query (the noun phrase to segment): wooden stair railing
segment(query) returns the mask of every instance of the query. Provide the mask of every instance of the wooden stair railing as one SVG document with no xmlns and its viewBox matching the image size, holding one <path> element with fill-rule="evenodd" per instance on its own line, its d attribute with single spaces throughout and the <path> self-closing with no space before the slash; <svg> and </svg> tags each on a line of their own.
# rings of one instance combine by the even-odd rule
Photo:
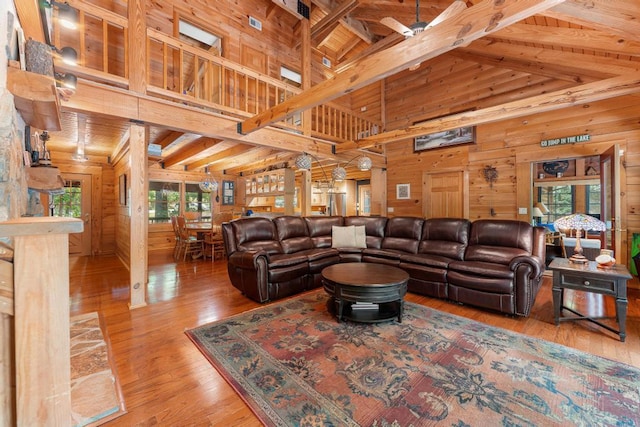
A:
<svg viewBox="0 0 640 427">
<path fill-rule="evenodd" d="M 130 85 L 128 80 L 131 67 L 145 67 L 147 78 L 147 94 L 179 103 L 183 103 L 220 112 L 239 118 L 247 118 L 273 107 L 300 93 L 301 89 L 217 55 L 210 51 L 192 46 L 178 39 L 148 27 L 146 64 L 128 64 L 128 51 L 129 23 L 126 18 L 108 10 L 81 0 L 68 0 L 69 5 L 78 10 L 80 24 L 77 30 L 71 30 L 55 25 L 53 29 L 53 40 L 56 46 L 69 46 L 77 50 L 80 65 L 73 67 L 56 60 L 56 70 L 73 73 L 82 78 L 126 88 Z M 313 107 L 311 117 L 311 136 L 335 142 L 353 141 L 382 130 L 380 125 L 335 103 Z M 279 122 L 276 126 L 301 132 L 303 128 L 303 114 L 298 114 Z"/>
</svg>

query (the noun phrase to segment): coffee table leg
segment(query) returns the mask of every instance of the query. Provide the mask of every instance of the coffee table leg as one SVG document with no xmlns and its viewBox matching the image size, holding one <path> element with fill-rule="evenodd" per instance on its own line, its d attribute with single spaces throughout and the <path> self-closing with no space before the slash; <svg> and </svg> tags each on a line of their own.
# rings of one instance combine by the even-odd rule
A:
<svg viewBox="0 0 640 427">
<path fill-rule="evenodd" d="M 402 323 L 402 319 L 404 307 L 404 300 L 401 299 L 399 302 L 398 319 L 398 323 Z"/>
<path fill-rule="evenodd" d="M 336 298 L 335 301 L 336 309 L 336 313 L 337 319 L 340 324 L 342 317 L 342 315 L 343 303 L 341 299 Z"/>
</svg>

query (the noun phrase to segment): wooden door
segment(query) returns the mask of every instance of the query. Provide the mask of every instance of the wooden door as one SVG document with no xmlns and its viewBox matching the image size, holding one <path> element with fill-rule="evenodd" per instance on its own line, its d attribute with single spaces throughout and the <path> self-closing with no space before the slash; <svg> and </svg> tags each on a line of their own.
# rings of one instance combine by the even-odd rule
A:
<svg viewBox="0 0 640 427">
<path fill-rule="evenodd" d="M 84 223 L 84 230 L 80 233 L 73 233 L 69 234 L 69 255 L 91 255 L 91 175 L 87 174 L 75 174 L 69 173 L 61 175 L 65 182 L 64 194 L 54 195 L 52 202 L 52 216 L 65 217 L 70 217 L 82 219 Z"/>
<path fill-rule="evenodd" d="M 456 172 L 432 173 L 425 173 L 423 177 L 423 214 L 425 218 L 452 217 L 461 218 L 465 217 L 464 200 L 464 172 L 454 171 Z"/>
<path fill-rule="evenodd" d="M 607 229 L 602 247 L 614 250 L 614 254 L 621 254 L 621 223 L 620 219 L 621 209 L 621 202 L 619 193 L 620 185 L 620 151 L 618 145 L 614 145 L 600 155 L 600 172 L 601 194 L 601 220 L 607 224 Z"/>
</svg>

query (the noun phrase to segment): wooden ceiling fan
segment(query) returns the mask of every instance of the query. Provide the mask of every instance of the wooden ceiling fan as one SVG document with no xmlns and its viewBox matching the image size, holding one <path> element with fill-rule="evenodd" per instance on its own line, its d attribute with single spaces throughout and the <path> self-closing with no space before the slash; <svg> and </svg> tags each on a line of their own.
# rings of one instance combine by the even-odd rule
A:
<svg viewBox="0 0 640 427">
<path fill-rule="evenodd" d="M 391 17 L 385 17 L 381 19 L 380 23 L 408 38 L 416 35 L 454 15 L 459 13 L 467 7 L 465 2 L 461 0 L 456 0 L 446 9 L 429 23 L 420 20 L 420 4 L 419 0 L 416 0 L 416 22 L 412 24 L 408 27 Z"/>
</svg>

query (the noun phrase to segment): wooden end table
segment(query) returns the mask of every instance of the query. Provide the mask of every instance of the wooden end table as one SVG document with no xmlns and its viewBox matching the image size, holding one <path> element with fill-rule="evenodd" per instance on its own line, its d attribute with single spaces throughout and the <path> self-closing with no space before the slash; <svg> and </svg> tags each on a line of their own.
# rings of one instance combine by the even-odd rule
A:
<svg viewBox="0 0 640 427">
<path fill-rule="evenodd" d="M 397 317 L 398 322 L 402 321 L 404 302 L 403 298 L 407 291 L 407 286 L 409 275 L 402 269 L 384 264 L 366 263 L 357 263 L 341 263 L 332 265 L 323 269 L 322 278 L 324 289 L 331 297 L 327 304 L 329 311 L 335 314 L 339 323 L 343 318 L 360 322 L 379 322 L 391 320 Z"/>
<path fill-rule="evenodd" d="M 558 325 L 560 321 L 587 320 L 619 335 L 621 342 L 625 341 L 626 334 L 627 294 L 627 280 L 633 278 L 624 265 L 616 264 L 612 268 L 604 269 L 599 268 L 594 260 L 584 264 L 575 264 L 564 258 L 554 258 L 548 268 L 553 271 L 553 284 L 552 288 L 555 324 Z M 616 300 L 616 320 L 620 330 L 616 330 L 596 319 L 602 319 L 586 316 L 564 305 L 564 288 L 613 296 Z M 563 309 L 574 314 L 579 317 L 559 317 Z"/>
</svg>

